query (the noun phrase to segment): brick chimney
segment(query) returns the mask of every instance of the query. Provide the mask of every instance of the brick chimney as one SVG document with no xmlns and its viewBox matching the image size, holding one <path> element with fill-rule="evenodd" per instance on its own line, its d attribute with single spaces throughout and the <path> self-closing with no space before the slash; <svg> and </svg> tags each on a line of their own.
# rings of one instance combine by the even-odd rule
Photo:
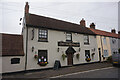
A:
<svg viewBox="0 0 120 80">
<path fill-rule="evenodd" d="M 95 29 L 95 25 L 96 24 L 92 23 L 90 24 L 90 28 Z"/>
<path fill-rule="evenodd" d="M 112 33 L 116 33 L 116 30 L 114 29 L 111 30 Z"/>
<path fill-rule="evenodd" d="M 85 27 L 86 27 L 86 24 L 84 18 L 82 18 L 82 20 L 80 22 L 80 26 Z"/>
<path fill-rule="evenodd" d="M 26 2 L 25 9 L 25 13 L 29 13 L 29 6 L 28 2 Z"/>
</svg>

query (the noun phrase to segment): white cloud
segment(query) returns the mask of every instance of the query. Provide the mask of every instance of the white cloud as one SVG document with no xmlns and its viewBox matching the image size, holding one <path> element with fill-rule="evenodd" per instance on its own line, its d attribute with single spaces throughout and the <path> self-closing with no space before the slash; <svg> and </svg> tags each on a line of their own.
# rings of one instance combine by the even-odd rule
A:
<svg viewBox="0 0 120 80">
<path fill-rule="evenodd" d="M 41 15 L 58 19 L 71 22 L 74 23 L 79 24 L 79 21 L 83 18 L 85 18 L 87 26 L 92 22 L 95 22 L 98 29 L 100 29 L 108 31 L 113 28 L 117 29 L 118 24 L 117 15 L 117 3 L 113 2 L 104 2 L 100 3 L 96 2 L 63 2 L 29 2 L 30 8 L 30 13 L 37 14 L 37 15 Z M 3 30 L 2 32 L 13 33 L 19 33 L 20 35 L 22 28 L 23 27 L 19 25 L 20 21 L 19 20 L 22 16 L 23 18 L 24 10 L 25 1 L 23 2 L 2 2 L 2 6 L 4 6 L 0 9 L 2 9 L 3 13 L 0 17 L 2 16 L 3 20 L 2 19 L 3 26 L 2 24 Z"/>
<path fill-rule="evenodd" d="M 27 2 L 25 1 L 32 2 L 118 2 L 120 0 L 0 0 L 3 2 Z"/>
</svg>

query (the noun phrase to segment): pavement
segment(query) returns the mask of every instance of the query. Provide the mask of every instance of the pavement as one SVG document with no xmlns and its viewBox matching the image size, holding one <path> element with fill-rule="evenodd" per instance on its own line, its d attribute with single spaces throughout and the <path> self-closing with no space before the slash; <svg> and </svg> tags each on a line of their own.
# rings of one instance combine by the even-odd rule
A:
<svg viewBox="0 0 120 80">
<path fill-rule="evenodd" d="M 64 75 L 72 73 L 74 73 L 86 71 L 95 69 L 99 69 L 103 68 L 112 67 L 112 64 L 105 62 L 101 62 L 103 63 L 96 63 L 81 65 L 68 67 L 57 69 L 59 70 L 54 70 L 52 69 L 40 71 L 35 72 L 23 73 L 18 73 L 14 74 L 4 75 L 1 77 L 4 79 L 9 79 L 7 78 L 11 79 L 9 78 L 13 79 L 11 80 L 16 79 L 14 80 L 19 79 L 23 79 L 21 80 L 26 79 L 30 79 L 28 80 L 34 79 L 32 80 L 39 79 L 43 79 L 57 76 Z"/>
<path fill-rule="evenodd" d="M 116 67 L 108 67 L 106 68 L 97 69 L 86 71 L 80 72 L 68 74 L 54 77 L 52 78 L 119 78 L 118 75 L 118 68 Z"/>
</svg>

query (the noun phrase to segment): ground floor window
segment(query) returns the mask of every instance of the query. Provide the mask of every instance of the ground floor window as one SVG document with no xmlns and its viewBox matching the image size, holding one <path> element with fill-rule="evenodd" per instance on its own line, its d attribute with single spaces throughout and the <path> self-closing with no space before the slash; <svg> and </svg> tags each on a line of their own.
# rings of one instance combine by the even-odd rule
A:
<svg viewBox="0 0 120 80">
<path fill-rule="evenodd" d="M 104 50 L 104 55 L 102 56 L 107 57 L 108 57 L 108 50 Z"/>
<path fill-rule="evenodd" d="M 48 64 L 48 61 L 47 50 L 38 50 L 38 64 L 42 65 L 40 66 Z"/>
<path fill-rule="evenodd" d="M 20 58 L 12 58 L 11 60 L 11 64 L 19 64 L 20 62 Z"/>
<path fill-rule="evenodd" d="M 85 56 L 86 58 L 90 58 L 90 50 L 85 50 Z"/>
<path fill-rule="evenodd" d="M 90 50 L 85 50 L 85 59 L 86 61 L 90 61 L 91 60 L 90 55 Z"/>
</svg>

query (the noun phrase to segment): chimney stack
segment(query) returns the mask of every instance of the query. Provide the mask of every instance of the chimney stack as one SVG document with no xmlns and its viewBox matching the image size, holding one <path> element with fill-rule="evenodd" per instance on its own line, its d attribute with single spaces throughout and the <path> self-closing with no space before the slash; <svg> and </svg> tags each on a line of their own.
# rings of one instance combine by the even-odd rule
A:
<svg viewBox="0 0 120 80">
<path fill-rule="evenodd" d="M 84 18 L 82 18 L 82 20 L 80 22 L 80 26 L 85 27 L 86 27 L 86 24 Z"/>
<path fill-rule="evenodd" d="M 112 33 L 116 33 L 116 30 L 114 29 L 111 30 Z"/>
<path fill-rule="evenodd" d="M 25 9 L 25 13 L 29 13 L 29 6 L 28 2 L 26 2 Z"/>
<path fill-rule="evenodd" d="M 90 24 L 90 28 L 95 29 L 95 25 L 96 24 L 92 23 Z"/>
</svg>

